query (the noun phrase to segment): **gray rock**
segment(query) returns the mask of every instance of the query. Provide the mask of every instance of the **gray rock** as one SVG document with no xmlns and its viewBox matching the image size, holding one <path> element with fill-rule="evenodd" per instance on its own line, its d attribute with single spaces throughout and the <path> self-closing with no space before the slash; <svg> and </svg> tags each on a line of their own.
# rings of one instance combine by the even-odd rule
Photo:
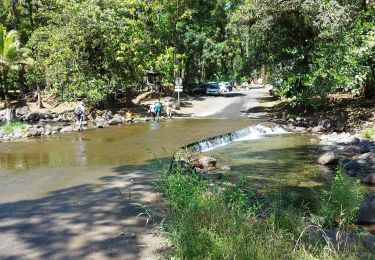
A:
<svg viewBox="0 0 375 260">
<path fill-rule="evenodd" d="M 348 145 L 350 146 L 346 146 L 344 150 L 345 153 L 350 154 L 358 154 L 360 153 L 360 149 L 359 146 L 353 145 Z"/>
<path fill-rule="evenodd" d="M 73 131 L 73 127 L 71 126 L 67 126 L 63 128 L 60 130 L 60 133 L 68 132 L 72 132 Z"/>
<path fill-rule="evenodd" d="M 52 132 L 58 132 L 64 127 L 60 126 L 53 126 L 51 129 Z"/>
<path fill-rule="evenodd" d="M 229 166 L 221 166 L 220 169 L 224 171 L 230 171 L 233 169 Z"/>
<path fill-rule="evenodd" d="M 362 183 L 368 184 L 375 185 L 375 173 L 370 173 L 369 175 L 361 179 Z"/>
<path fill-rule="evenodd" d="M 361 144 L 359 147 L 359 149 L 360 153 L 365 154 L 363 153 L 367 153 L 371 151 L 371 146 L 370 146 L 366 144 Z"/>
<path fill-rule="evenodd" d="M 31 113 L 27 115 L 27 120 L 30 121 L 38 121 L 40 118 L 39 113 L 33 112 L 35 113 Z"/>
<path fill-rule="evenodd" d="M 217 160 L 212 157 L 208 156 L 203 156 L 198 159 L 197 169 L 198 168 L 210 170 L 212 170 L 216 168 L 216 164 Z"/>
<path fill-rule="evenodd" d="M 33 127 L 29 129 L 30 135 L 33 136 L 40 136 L 40 132 L 37 127 Z"/>
<path fill-rule="evenodd" d="M 361 154 L 358 158 L 358 159 L 363 160 L 370 160 L 375 158 L 375 154 L 371 152 L 366 152 L 368 153 Z"/>
<path fill-rule="evenodd" d="M 363 240 L 363 244 L 365 248 L 371 251 L 375 251 L 375 237 L 370 235 L 366 235 L 368 236 L 364 236 L 362 242 Z"/>
<path fill-rule="evenodd" d="M 115 114 L 112 119 L 111 118 L 108 122 L 109 125 L 119 125 L 124 123 L 125 121 L 125 119 L 121 116 L 119 114 Z"/>
<path fill-rule="evenodd" d="M 45 133 L 48 132 L 52 132 L 52 126 L 50 125 L 45 125 L 44 127 L 44 131 Z"/>
<path fill-rule="evenodd" d="M 295 130 L 299 132 L 305 132 L 306 130 L 306 128 L 304 127 L 296 127 Z"/>
<path fill-rule="evenodd" d="M 367 197 L 361 205 L 360 207 L 358 221 L 359 223 L 374 224 L 375 224 L 375 195 L 371 195 Z"/>
<path fill-rule="evenodd" d="M 318 163 L 322 165 L 327 165 L 336 164 L 338 162 L 339 158 L 339 154 L 335 151 L 328 151 L 321 155 L 318 160 Z"/>
<path fill-rule="evenodd" d="M 312 128 L 311 131 L 312 133 L 316 133 L 323 132 L 324 131 L 324 127 L 322 125 L 318 125 L 318 126 Z"/>
<path fill-rule="evenodd" d="M 21 133 L 17 132 L 15 132 L 14 134 L 13 132 L 12 138 L 15 139 L 19 139 L 23 138 L 23 135 Z"/>
<path fill-rule="evenodd" d="M 344 164 L 344 169 L 347 174 L 352 177 L 356 177 L 360 173 L 362 168 L 360 162 L 359 164 L 356 160 L 352 160 Z"/>
<path fill-rule="evenodd" d="M 219 180 L 223 179 L 224 175 L 221 173 L 211 173 L 205 172 L 207 173 L 200 173 L 200 175 L 198 175 L 202 178 L 201 179 L 205 180 L 216 179 L 214 180 Z"/>
<path fill-rule="evenodd" d="M 28 107 L 29 106 L 24 106 L 20 108 L 17 108 L 16 111 L 16 115 L 18 116 L 22 116 L 27 115 L 30 111 Z"/>
</svg>

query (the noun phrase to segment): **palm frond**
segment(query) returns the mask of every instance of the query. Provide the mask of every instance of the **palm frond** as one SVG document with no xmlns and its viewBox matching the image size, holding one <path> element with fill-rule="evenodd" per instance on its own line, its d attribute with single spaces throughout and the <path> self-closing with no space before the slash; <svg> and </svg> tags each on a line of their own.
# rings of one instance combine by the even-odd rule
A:
<svg viewBox="0 0 375 260">
<path fill-rule="evenodd" d="M 0 57 L 3 54 L 4 50 L 4 45 L 5 39 L 6 35 L 5 37 L 6 32 L 4 27 L 2 26 L 0 26 Z"/>
<path fill-rule="evenodd" d="M 2 0 L 1 3 L 2 1 L 3 5 L 6 9 L 9 8 L 12 1 L 13 0 Z"/>
</svg>

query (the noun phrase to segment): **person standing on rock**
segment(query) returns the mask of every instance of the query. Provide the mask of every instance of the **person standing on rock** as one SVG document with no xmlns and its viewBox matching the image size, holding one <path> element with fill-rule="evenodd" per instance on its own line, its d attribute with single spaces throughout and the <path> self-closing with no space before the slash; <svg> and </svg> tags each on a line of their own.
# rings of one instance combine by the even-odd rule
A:
<svg viewBox="0 0 375 260">
<path fill-rule="evenodd" d="M 74 113 L 76 117 L 78 125 L 78 131 L 83 131 L 83 127 L 84 113 L 85 109 L 84 107 L 84 103 L 81 101 L 76 107 L 74 111 Z"/>
</svg>

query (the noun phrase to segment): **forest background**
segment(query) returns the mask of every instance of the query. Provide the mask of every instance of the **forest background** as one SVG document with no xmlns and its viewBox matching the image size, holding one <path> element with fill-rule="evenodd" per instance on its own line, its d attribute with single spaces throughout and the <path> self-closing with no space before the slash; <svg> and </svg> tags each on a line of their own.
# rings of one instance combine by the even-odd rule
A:
<svg viewBox="0 0 375 260">
<path fill-rule="evenodd" d="M 234 80 L 238 82 L 250 80 L 261 76 L 269 83 L 274 85 L 277 95 L 287 100 L 291 106 L 318 109 L 327 102 L 329 94 L 343 91 L 374 98 L 375 94 L 375 6 L 373 0 L 170 0 L 3 0 L 0 4 L 0 97 L 18 100 L 39 89 L 57 96 L 64 100 L 84 99 L 96 106 L 104 106 L 123 96 L 128 99 L 144 85 L 144 76 L 150 72 L 162 75 L 164 84 L 173 83 L 176 76 L 182 77 L 187 91 L 206 81 Z"/>
</svg>

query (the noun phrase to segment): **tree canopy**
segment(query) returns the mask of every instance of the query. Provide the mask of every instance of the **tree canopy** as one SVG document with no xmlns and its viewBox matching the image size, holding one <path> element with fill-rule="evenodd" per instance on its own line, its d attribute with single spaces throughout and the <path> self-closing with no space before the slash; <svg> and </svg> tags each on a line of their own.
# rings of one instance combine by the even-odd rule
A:
<svg viewBox="0 0 375 260">
<path fill-rule="evenodd" d="M 213 80 L 248 80 L 262 75 L 271 83 L 277 86 L 277 94 L 288 99 L 292 105 L 318 107 L 329 93 L 340 91 L 356 91 L 364 89 L 367 95 L 374 96 L 375 7 L 372 0 L 231 0 L 22 0 L 3 0 L 0 5 L 0 23 L 8 30 L 18 30 L 20 45 L 28 47 L 35 62 L 26 70 L 11 71 L 2 84 L 17 90 L 26 84 L 31 90 L 39 83 L 48 92 L 55 93 L 68 100 L 84 98 L 95 104 L 119 92 L 141 86 L 146 71 L 153 71 L 163 75 L 164 82 L 173 82 L 176 76 L 184 77 L 184 85 L 190 88 L 202 82 Z"/>
</svg>

